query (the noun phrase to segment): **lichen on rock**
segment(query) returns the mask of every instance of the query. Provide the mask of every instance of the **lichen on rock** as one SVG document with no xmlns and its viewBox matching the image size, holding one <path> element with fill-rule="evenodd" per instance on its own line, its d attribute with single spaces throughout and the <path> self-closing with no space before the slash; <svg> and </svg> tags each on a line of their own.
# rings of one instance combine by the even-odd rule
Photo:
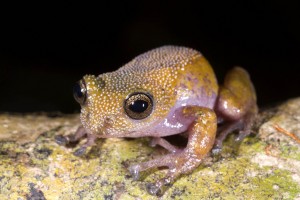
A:
<svg viewBox="0 0 300 200">
<path fill-rule="evenodd" d="M 77 157 L 72 154 L 78 146 L 63 147 L 55 143 L 54 139 L 55 135 L 67 135 L 75 132 L 80 123 L 78 115 L 63 115 L 49 116 L 49 114 L 14 114 L 2 113 L 0 119 L 0 199 L 135 199 L 159 199 L 149 195 L 145 189 L 145 183 L 150 182 L 164 174 L 166 170 L 152 170 L 142 174 L 141 180 L 133 181 L 127 169 L 130 164 L 148 160 L 153 157 L 166 153 L 162 148 L 152 148 L 148 146 L 149 138 L 131 139 L 117 138 L 98 140 L 96 145 L 90 149 L 88 153 L 82 157 Z M 275 129 L 273 125 L 277 125 L 300 138 L 300 99 L 293 99 L 272 110 L 268 110 L 260 113 L 257 132 L 244 140 L 238 147 L 234 143 L 234 134 L 227 139 L 222 153 L 219 158 L 208 157 L 202 165 L 192 173 L 178 179 L 165 193 L 161 198 L 166 199 L 300 199 L 300 145 L 297 141 Z"/>
</svg>

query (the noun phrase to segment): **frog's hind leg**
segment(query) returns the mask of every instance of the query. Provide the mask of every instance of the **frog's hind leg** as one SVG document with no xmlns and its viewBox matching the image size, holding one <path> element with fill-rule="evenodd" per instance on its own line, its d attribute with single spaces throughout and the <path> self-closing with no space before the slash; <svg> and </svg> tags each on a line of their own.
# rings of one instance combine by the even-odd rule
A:
<svg viewBox="0 0 300 200">
<path fill-rule="evenodd" d="M 217 137 L 215 141 L 214 146 L 212 150 L 213 155 L 217 155 L 222 151 L 223 141 L 227 138 L 228 134 L 232 133 L 232 132 L 237 130 L 239 131 L 238 135 L 235 139 L 235 142 L 239 143 L 240 142 L 247 136 L 251 133 L 251 128 L 254 122 L 256 114 L 251 112 L 250 113 L 245 115 L 242 119 L 237 121 L 233 121 L 227 122 L 220 127 L 219 126 Z"/>
<path fill-rule="evenodd" d="M 224 85 L 220 88 L 219 93 L 219 97 L 216 106 L 216 111 L 218 114 L 224 121 L 223 125 L 219 128 L 217 137 L 215 141 L 214 147 L 212 153 L 217 154 L 221 152 L 223 142 L 226 138 L 228 134 L 238 129 L 239 134 L 235 141 L 239 142 L 242 141 L 245 137 L 251 133 L 251 128 L 254 122 L 258 109 L 256 103 L 256 99 L 255 90 L 252 84 L 249 76 L 247 72 L 243 69 L 239 67 L 235 67 L 227 74 L 225 78 Z"/>
<path fill-rule="evenodd" d="M 138 180 L 141 171 L 144 171 L 151 168 L 160 167 L 171 167 L 171 165 L 173 161 L 173 156 L 172 154 L 168 154 L 166 155 L 161 157 L 145 162 L 138 164 L 133 165 L 129 167 L 129 171 L 132 176 L 134 180 Z"/>
<path fill-rule="evenodd" d="M 236 121 L 238 122 L 229 122 L 225 124 L 218 128 L 217 138 L 216 138 L 214 146 L 212 150 L 212 153 L 215 155 L 219 154 L 221 152 L 223 144 L 223 141 L 227 138 L 228 134 L 238 129 L 240 129 L 242 128 L 242 124 L 241 121 Z"/>
<path fill-rule="evenodd" d="M 195 121 L 192 123 L 187 131 L 188 133 L 188 142 L 186 148 L 182 149 L 179 149 L 173 153 L 172 151 L 168 154 L 152 160 L 131 166 L 130 165 L 129 170 L 134 179 L 139 179 L 139 173 L 148 169 L 158 167 L 168 167 L 167 175 L 162 178 L 157 180 L 153 183 L 147 184 L 147 190 L 150 194 L 155 195 L 159 195 L 163 193 L 181 174 L 185 174 L 189 173 L 193 170 L 200 165 L 204 158 L 210 151 L 214 143 L 217 126 L 217 119 L 214 111 L 210 109 L 194 106 L 187 106 L 183 111 L 183 116 L 195 118 Z M 164 140 L 158 140 L 159 144 L 167 147 Z"/>
</svg>

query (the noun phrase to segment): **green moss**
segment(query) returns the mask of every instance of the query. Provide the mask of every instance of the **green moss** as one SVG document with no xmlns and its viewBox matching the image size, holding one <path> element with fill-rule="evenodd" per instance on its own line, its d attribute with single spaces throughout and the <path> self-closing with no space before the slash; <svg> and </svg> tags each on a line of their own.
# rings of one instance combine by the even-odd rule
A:
<svg viewBox="0 0 300 200">
<path fill-rule="evenodd" d="M 15 142 L 0 142 L 0 157 L 1 161 L 0 170 L 0 199 L 25 199 L 30 193 L 29 183 L 34 183 L 34 187 L 41 191 L 46 199 L 130 199 L 159 199 L 148 194 L 145 189 L 146 184 L 164 176 L 166 170 L 153 169 L 143 173 L 141 179 L 137 181 L 133 181 L 127 169 L 130 164 L 143 162 L 167 152 L 159 148 L 152 148 L 148 146 L 149 139 L 109 139 L 97 141 L 97 145 L 90 149 L 90 152 L 82 157 L 76 157 L 72 154 L 76 148 L 59 146 L 54 141 L 54 135 L 63 129 L 62 125 L 58 123 L 60 127 L 44 133 L 36 140 L 22 145 Z M 234 134 L 225 141 L 223 153 L 219 159 L 208 159 L 191 174 L 180 177 L 164 194 L 163 199 L 291 199 L 299 197 L 300 191 L 299 184 L 291 177 L 295 172 L 287 168 L 281 169 L 275 165 L 262 167 L 252 161 L 252 159 L 265 154 L 265 149 L 269 141 L 263 141 L 256 137 L 247 137 L 238 147 L 234 142 Z M 273 157 L 282 161 L 299 161 L 299 154 L 298 147 L 284 143 L 280 143 L 276 147 L 280 153 L 279 158 Z"/>
<path fill-rule="evenodd" d="M 292 146 L 282 142 L 279 147 L 280 153 L 280 157 L 284 158 L 288 158 L 293 159 L 300 161 L 300 150 L 298 146 Z"/>
</svg>

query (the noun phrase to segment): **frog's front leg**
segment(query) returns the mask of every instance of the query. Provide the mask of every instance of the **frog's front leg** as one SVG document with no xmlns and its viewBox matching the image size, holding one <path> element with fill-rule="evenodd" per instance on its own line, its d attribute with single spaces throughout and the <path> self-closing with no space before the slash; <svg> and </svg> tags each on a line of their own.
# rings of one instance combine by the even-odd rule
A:
<svg viewBox="0 0 300 200">
<path fill-rule="evenodd" d="M 150 143 L 151 148 L 152 147 L 156 147 L 154 146 L 158 145 L 164 148 L 170 152 L 175 153 L 181 151 L 179 150 L 182 150 L 168 142 L 166 139 L 159 137 L 153 137 Z"/>
<path fill-rule="evenodd" d="M 71 134 L 66 136 L 60 135 L 56 135 L 55 138 L 56 143 L 60 145 L 66 145 L 70 143 L 77 142 L 81 139 L 86 136 L 86 132 L 84 128 L 82 127 L 84 126 L 79 126 L 75 133 L 76 134 Z"/>
<path fill-rule="evenodd" d="M 97 137 L 93 134 L 87 134 L 84 128 L 85 127 L 80 126 L 75 133 L 76 134 L 66 135 L 68 136 L 59 135 L 55 136 L 55 140 L 57 144 L 62 145 L 67 145 L 67 144 L 76 142 L 80 141 L 83 137 L 87 136 L 87 140 L 85 144 L 84 144 L 78 149 L 73 153 L 76 156 L 81 156 L 85 153 L 87 148 L 90 146 L 94 145 L 94 143 Z"/>
<path fill-rule="evenodd" d="M 181 150 L 175 151 L 175 153 L 171 153 L 153 160 L 132 166 L 129 168 L 130 172 L 135 179 L 137 179 L 140 171 L 146 170 L 150 168 L 159 167 L 163 166 L 168 167 L 168 171 L 165 177 L 153 183 L 148 184 L 147 187 L 148 192 L 153 195 L 158 195 L 162 193 L 162 187 L 167 186 L 173 183 L 176 178 L 182 174 L 188 173 L 192 171 L 199 166 L 203 159 L 210 151 L 214 143 L 216 133 L 217 125 L 217 120 L 216 115 L 213 110 L 206 108 L 194 106 L 188 106 L 183 109 L 182 114 L 184 117 L 193 119 L 195 121 L 189 126 L 188 133 L 188 143 L 185 149 Z"/>
<path fill-rule="evenodd" d="M 220 153 L 222 146 L 223 141 L 231 131 L 239 130 L 239 134 L 235 141 L 242 141 L 246 136 L 250 134 L 252 126 L 258 110 L 256 102 L 256 93 L 249 76 L 247 72 L 243 69 L 239 67 L 235 67 L 230 71 L 226 75 L 223 86 L 220 87 L 218 100 L 216 106 L 216 111 L 218 115 L 223 119 L 223 124 L 218 130 L 218 135 L 213 149 L 213 153 L 216 154 Z"/>
</svg>

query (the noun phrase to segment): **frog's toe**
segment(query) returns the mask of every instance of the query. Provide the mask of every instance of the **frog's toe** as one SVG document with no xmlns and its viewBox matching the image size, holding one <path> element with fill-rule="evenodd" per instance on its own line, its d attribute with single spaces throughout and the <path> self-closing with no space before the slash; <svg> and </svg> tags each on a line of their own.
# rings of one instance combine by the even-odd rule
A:
<svg viewBox="0 0 300 200">
<path fill-rule="evenodd" d="M 237 136 L 235 139 L 235 142 L 238 143 L 242 142 L 244 138 L 248 135 L 250 134 L 241 131 Z"/>
<path fill-rule="evenodd" d="M 138 180 L 139 179 L 140 171 L 140 165 L 133 165 L 129 167 L 129 171 L 134 180 Z"/>
<path fill-rule="evenodd" d="M 222 147 L 214 147 L 211 151 L 213 156 L 217 156 L 221 154 L 222 151 Z"/>
<path fill-rule="evenodd" d="M 246 127 L 246 128 L 240 131 L 239 132 L 236 138 L 235 137 L 235 142 L 240 143 L 245 139 L 245 137 L 249 136 L 251 133 L 251 127 Z"/>
<path fill-rule="evenodd" d="M 80 148 L 76 150 L 73 154 L 74 155 L 79 157 L 85 154 L 87 147 L 80 147 Z"/>
<path fill-rule="evenodd" d="M 62 135 L 57 135 L 56 137 L 55 135 L 55 140 L 57 144 L 62 145 L 66 145 L 68 143 L 68 139 L 64 136 Z"/>
<path fill-rule="evenodd" d="M 211 151 L 213 155 L 217 155 L 221 153 L 223 146 L 223 142 L 224 138 L 216 138 L 215 141 L 214 145 Z"/>
<path fill-rule="evenodd" d="M 160 196 L 172 185 L 175 180 L 180 174 L 180 173 L 175 172 L 176 170 L 176 168 L 172 169 L 174 170 L 169 170 L 168 174 L 163 178 L 158 180 L 154 183 L 148 183 L 146 186 L 147 192 L 152 195 Z"/>
<path fill-rule="evenodd" d="M 153 183 L 149 183 L 146 185 L 146 189 L 148 193 L 152 195 L 159 196 L 162 194 L 162 191 L 160 187 Z"/>
<path fill-rule="evenodd" d="M 150 148 L 151 147 L 153 147 L 157 146 L 158 142 L 157 144 L 157 139 L 156 138 L 152 138 L 149 143 Z"/>
</svg>

